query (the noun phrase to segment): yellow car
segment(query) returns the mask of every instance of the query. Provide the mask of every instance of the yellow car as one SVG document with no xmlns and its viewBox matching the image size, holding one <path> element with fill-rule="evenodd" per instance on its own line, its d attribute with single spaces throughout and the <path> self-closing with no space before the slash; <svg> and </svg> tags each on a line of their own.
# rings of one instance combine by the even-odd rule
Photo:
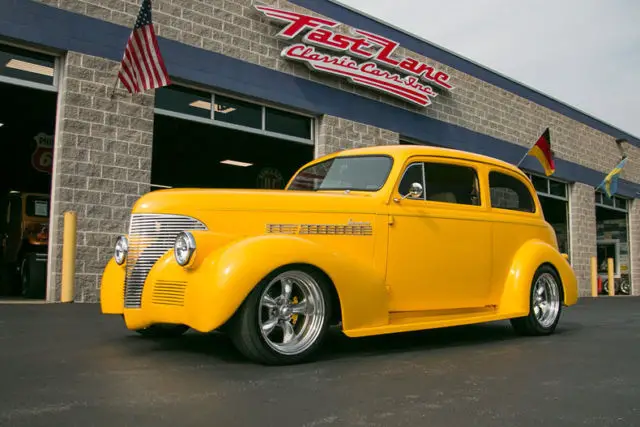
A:
<svg viewBox="0 0 640 427">
<path fill-rule="evenodd" d="M 284 190 L 171 189 L 147 193 L 133 207 L 128 235 L 120 237 L 101 280 L 101 312 L 122 315 L 128 328 L 150 336 L 177 336 L 191 328 L 202 333 L 223 329 L 246 357 L 264 364 L 288 364 L 310 359 L 322 343 L 329 325 L 337 325 L 350 338 L 510 319 L 517 333 L 542 336 L 554 332 L 563 307 L 577 302 L 577 280 L 566 255 L 559 252 L 555 232 L 545 220 L 535 190 L 526 175 L 513 165 L 481 155 L 435 147 L 398 145 L 361 148 L 334 153 L 312 161 L 295 173 Z"/>
</svg>

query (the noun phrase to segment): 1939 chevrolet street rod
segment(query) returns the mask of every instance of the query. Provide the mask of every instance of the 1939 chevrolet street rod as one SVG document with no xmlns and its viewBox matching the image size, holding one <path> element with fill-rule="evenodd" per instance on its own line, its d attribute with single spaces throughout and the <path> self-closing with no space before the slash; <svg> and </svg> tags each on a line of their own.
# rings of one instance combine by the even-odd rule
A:
<svg viewBox="0 0 640 427">
<path fill-rule="evenodd" d="M 517 168 L 500 160 L 461 151 L 421 146 L 380 146 L 343 151 L 319 158 L 302 167 L 282 190 L 169 189 L 142 195 L 133 208 L 128 235 L 120 237 L 101 280 L 101 312 L 122 315 L 127 328 L 149 336 L 177 336 L 191 328 L 204 333 L 218 329 L 229 334 L 238 350 L 253 361 L 269 364 L 294 363 L 309 359 L 320 346 L 329 325 L 337 325 L 350 338 L 509 319 L 518 334 L 547 335 L 555 330 L 563 307 L 577 303 L 577 280 L 565 254 L 560 254 L 553 228 L 545 221 L 537 195 L 528 178 Z"/>
</svg>

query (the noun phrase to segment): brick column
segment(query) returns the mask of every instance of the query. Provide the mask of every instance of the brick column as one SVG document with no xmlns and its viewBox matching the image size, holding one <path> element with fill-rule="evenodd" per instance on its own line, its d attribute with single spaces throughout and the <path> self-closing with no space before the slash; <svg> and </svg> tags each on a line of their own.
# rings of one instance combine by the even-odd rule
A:
<svg viewBox="0 0 640 427">
<path fill-rule="evenodd" d="M 575 183 L 570 186 L 570 255 L 571 263 L 577 275 L 579 290 L 579 296 L 591 296 L 590 269 L 591 256 L 596 256 L 596 243 L 597 237 L 594 188 L 588 185 L 580 183 Z"/>
<path fill-rule="evenodd" d="M 97 302 L 99 295 L 100 275 L 113 250 L 116 237 L 126 231 L 130 208 L 138 197 L 149 190 L 154 96 L 148 94 L 129 96 L 125 90 L 118 90 L 113 100 L 109 98 L 118 67 L 117 62 L 71 52 L 66 57 L 61 85 L 56 136 L 54 147 L 54 164 L 52 188 L 52 227 L 50 235 L 48 278 L 48 301 L 58 301 L 60 296 L 63 217 L 65 210 L 77 211 L 77 246 L 75 296 L 77 302 Z"/>
<path fill-rule="evenodd" d="M 632 200 L 629 209 L 629 217 L 630 261 L 631 275 L 632 295 L 640 295 L 640 199 L 637 198 Z"/>
<path fill-rule="evenodd" d="M 315 153 L 316 158 L 333 152 L 352 148 L 383 145 L 391 145 L 399 143 L 399 135 L 394 132 L 332 116 L 324 115 L 317 122 L 318 129 Z"/>
</svg>

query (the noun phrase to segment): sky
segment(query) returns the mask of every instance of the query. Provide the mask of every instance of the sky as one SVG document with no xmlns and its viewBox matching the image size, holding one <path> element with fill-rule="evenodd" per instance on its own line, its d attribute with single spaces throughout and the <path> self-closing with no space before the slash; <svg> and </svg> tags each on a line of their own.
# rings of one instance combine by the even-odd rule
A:
<svg viewBox="0 0 640 427">
<path fill-rule="evenodd" d="M 359 10 L 500 73 L 572 106 L 635 136 L 640 137 L 640 0 L 366 0 L 338 0 L 343 4 Z"/>
</svg>

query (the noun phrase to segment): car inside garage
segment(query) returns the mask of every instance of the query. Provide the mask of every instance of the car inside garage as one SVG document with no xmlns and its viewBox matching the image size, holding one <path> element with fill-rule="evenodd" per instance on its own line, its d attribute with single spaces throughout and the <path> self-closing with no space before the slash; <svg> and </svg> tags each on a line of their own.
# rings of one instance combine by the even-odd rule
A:
<svg viewBox="0 0 640 427">
<path fill-rule="evenodd" d="M 55 58 L 47 55 L 31 52 L 0 44 L 0 97 L 3 101 L 0 105 L 0 298 L 45 298 L 48 237 L 53 149 L 57 102 L 57 94 L 55 82 Z"/>
</svg>

